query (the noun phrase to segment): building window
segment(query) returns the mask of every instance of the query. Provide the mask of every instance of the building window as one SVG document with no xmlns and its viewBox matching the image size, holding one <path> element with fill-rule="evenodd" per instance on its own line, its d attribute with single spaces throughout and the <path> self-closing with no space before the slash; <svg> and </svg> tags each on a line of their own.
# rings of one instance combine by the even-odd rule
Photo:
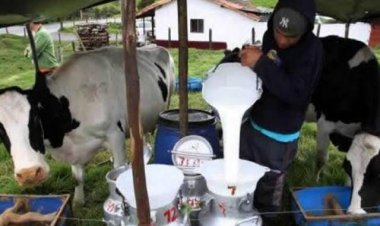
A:
<svg viewBox="0 0 380 226">
<path fill-rule="evenodd" d="M 204 31 L 204 20 L 202 19 L 191 19 L 190 22 L 190 32 L 197 33 L 203 33 Z"/>
</svg>

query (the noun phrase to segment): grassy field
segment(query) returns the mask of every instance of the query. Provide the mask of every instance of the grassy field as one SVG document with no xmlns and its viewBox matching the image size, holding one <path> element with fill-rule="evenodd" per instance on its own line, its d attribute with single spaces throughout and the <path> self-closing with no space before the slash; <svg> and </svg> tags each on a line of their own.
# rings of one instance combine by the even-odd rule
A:
<svg viewBox="0 0 380 226">
<path fill-rule="evenodd" d="M 344 173 L 341 167 L 343 159 L 343 154 L 337 152 L 334 147 L 330 147 L 330 158 L 324 174 L 320 182 L 315 183 L 315 124 L 311 123 L 306 123 L 302 129 L 302 135 L 299 144 L 299 151 L 289 174 L 288 187 L 298 187 L 322 185 L 342 185 L 344 182 Z M 106 173 L 111 169 L 111 163 L 102 163 L 109 158 L 110 154 L 105 151 L 100 151 L 98 155 L 87 165 L 86 170 L 85 185 L 86 203 L 84 207 L 74 207 L 74 217 L 77 219 L 71 221 L 78 225 L 102 225 L 101 221 L 103 216 L 102 207 L 103 203 L 108 195 L 108 188 L 104 178 Z M 57 194 L 68 193 L 73 194 L 75 182 L 71 177 L 71 170 L 68 164 L 53 161 L 48 154 L 47 156 L 48 161 L 51 167 L 51 176 L 46 182 L 37 187 L 27 189 L 18 187 L 13 177 L 13 164 L 9 154 L 1 144 L 0 149 L 0 193 L 13 194 Z M 0 66 L 0 87 L 5 87 L 16 85 L 26 88 L 30 87 L 33 83 L 33 68 L 30 61 L 23 57 L 23 52 L 26 42 L 23 38 L 9 35 L 2 35 L 0 38 L 0 57 L 1 61 Z M 223 55 L 222 51 L 214 51 L 189 49 L 189 75 L 204 77 L 208 69 L 212 66 L 216 64 Z M 203 100 L 200 93 L 189 93 L 189 108 L 208 109 L 207 105 Z M 170 108 L 178 108 L 178 95 L 174 94 Z M 177 49 L 171 49 L 172 54 L 177 64 L 178 53 Z M 380 53 L 379 48 L 376 51 L 378 58 Z M 70 55 L 69 49 L 64 55 Z"/>
</svg>

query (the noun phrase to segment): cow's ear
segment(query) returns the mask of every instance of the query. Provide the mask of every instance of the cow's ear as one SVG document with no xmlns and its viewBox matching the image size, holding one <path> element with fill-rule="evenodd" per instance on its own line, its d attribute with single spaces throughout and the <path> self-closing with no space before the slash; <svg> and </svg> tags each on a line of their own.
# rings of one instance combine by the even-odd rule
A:
<svg viewBox="0 0 380 226">
<path fill-rule="evenodd" d="M 9 138 L 2 123 L 0 123 L 0 141 L 2 141 L 6 148 L 9 153 L 10 151 L 10 144 L 11 146 Z"/>
<path fill-rule="evenodd" d="M 30 142 L 33 149 L 42 153 L 43 155 L 45 152 L 45 147 L 43 142 L 44 136 L 43 128 L 38 114 L 36 109 L 32 108 L 34 109 L 31 109 L 30 118 L 31 118 L 29 123 L 28 126 L 30 131 L 29 136 Z"/>
</svg>

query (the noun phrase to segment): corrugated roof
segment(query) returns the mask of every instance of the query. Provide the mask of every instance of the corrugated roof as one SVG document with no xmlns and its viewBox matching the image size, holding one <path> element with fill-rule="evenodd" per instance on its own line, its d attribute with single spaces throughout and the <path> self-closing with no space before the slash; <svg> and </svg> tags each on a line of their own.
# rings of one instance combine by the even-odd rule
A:
<svg viewBox="0 0 380 226">
<path fill-rule="evenodd" d="M 153 16 L 154 14 L 155 9 L 156 9 L 171 2 L 176 1 L 174 0 L 161 0 L 156 2 L 155 2 L 147 6 L 140 10 L 136 13 L 136 17 L 139 18 L 149 16 Z"/>
<path fill-rule="evenodd" d="M 260 20 L 260 10 L 259 10 L 248 2 L 247 2 L 243 0 L 206 0 L 225 8 L 232 10 L 253 20 L 258 21 Z M 138 12 L 137 11 L 136 17 L 138 18 L 150 16 L 153 16 L 156 9 L 171 2 L 176 1 L 174 0 L 161 0 L 145 7 Z"/>
</svg>

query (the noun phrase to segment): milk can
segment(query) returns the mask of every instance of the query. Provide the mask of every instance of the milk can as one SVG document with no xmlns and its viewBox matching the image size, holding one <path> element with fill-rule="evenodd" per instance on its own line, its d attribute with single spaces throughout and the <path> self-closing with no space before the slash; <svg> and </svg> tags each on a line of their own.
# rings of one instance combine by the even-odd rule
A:
<svg viewBox="0 0 380 226">
<path fill-rule="evenodd" d="M 253 200 L 253 193 L 248 193 L 247 195 L 240 197 L 233 197 L 221 196 L 210 192 L 209 200 L 205 202 L 205 206 L 199 214 L 199 226 L 217 226 L 221 225 L 226 226 L 262 226 L 262 220 L 259 215 L 257 211 L 254 209 L 252 204 Z"/>
<path fill-rule="evenodd" d="M 182 171 L 173 166 L 160 164 L 149 164 L 145 166 L 146 186 L 150 205 L 151 225 L 158 226 L 182 226 L 186 220 L 182 216 L 178 208 L 178 192 L 184 178 Z M 126 206 L 126 214 L 121 225 L 136 226 L 138 225 L 137 212 L 137 206 L 133 183 L 133 179 L 132 170 L 130 169 L 121 174 L 116 181 L 116 186 L 125 200 Z"/>
<path fill-rule="evenodd" d="M 151 221 L 151 225 L 154 226 L 184 226 L 188 225 L 183 221 L 186 221 L 181 214 L 178 208 L 178 199 L 176 198 L 170 203 L 166 205 L 153 209 L 150 210 Z M 128 215 L 126 216 L 124 221 L 124 225 L 129 226 L 138 226 L 137 209 L 131 206 L 132 205 L 127 205 L 127 209 Z"/>
<path fill-rule="evenodd" d="M 121 196 L 119 194 L 116 187 L 116 180 L 119 175 L 127 170 L 129 167 L 125 165 L 122 166 L 114 169 L 110 171 L 106 174 L 106 180 L 108 184 L 109 190 L 109 195 L 105 201 L 103 205 L 104 219 L 107 225 L 110 226 L 120 226 L 123 218 L 124 216 L 124 209 L 123 200 Z"/>
<path fill-rule="evenodd" d="M 184 173 L 184 180 L 179 193 L 180 203 L 181 207 L 186 209 L 187 214 L 189 214 L 189 220 L 195 224 L 198 219 L 198 214 L 201 209 L 204 198 L 207 192 L 207 187 L 205 179 L 198 171 L 199 167 L 206 162 L 211 160 L 214 156 L 212 147 L 206 138 L 198 135 L 189 135 L 180 139 L 174 146 L 172 152 L 171 150 L 173 164 Z"/>
</svg>

